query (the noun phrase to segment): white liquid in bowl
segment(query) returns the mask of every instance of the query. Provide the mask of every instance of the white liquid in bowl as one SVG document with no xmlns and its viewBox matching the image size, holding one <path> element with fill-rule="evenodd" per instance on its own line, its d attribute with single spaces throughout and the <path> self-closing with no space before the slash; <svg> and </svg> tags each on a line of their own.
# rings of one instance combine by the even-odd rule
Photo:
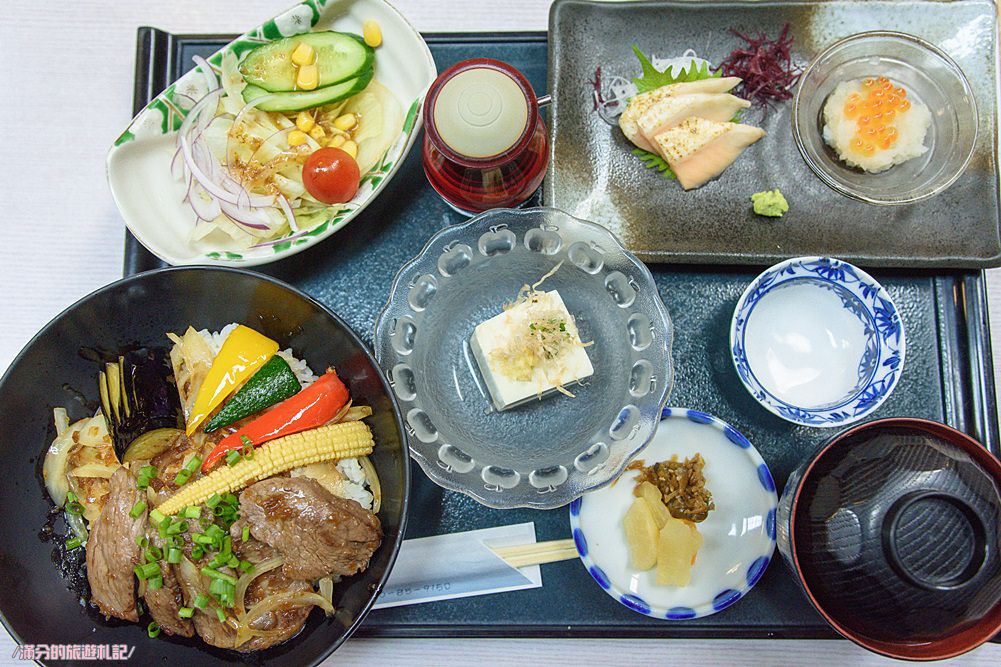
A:
<svg viewBox="0 0 1001 667">
<path fill-rule="evenodd" d="M 802 408 L 817 408 L 836 405 L 850 398 L 868 378 L 860 370 L 871 330 L 863 320 L 844 305 L 839 294 L 808 280 L 794 280 L 777 287 L 763 296 L 750 315 L 746 325 L 744 340 L 747 359 L 754 374 L 765 390 L 783 402 Z"/>
</svg>

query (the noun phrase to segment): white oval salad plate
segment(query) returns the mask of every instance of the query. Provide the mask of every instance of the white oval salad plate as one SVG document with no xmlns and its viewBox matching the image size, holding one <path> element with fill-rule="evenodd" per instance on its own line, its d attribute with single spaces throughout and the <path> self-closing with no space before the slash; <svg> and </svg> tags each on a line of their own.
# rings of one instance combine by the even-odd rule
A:
<svg viewBox="0 0 1001 667">
<path fill-rule="evenodd" d="M 747 594 L 767 569 L 775 547 L 777 498 L 774 481 L 760 454 L 741 433 L 722 420 L 702 412 L 681 408 L 665 408 L 656 436 L 639 456 L 646 466 L 677 456 L 680 461 L 700 453 L 705 462 L 703 474 L 715 505 L 705 520 L 696 525 L 704 540 L 693 565 L 689 585 L 681 587 L 656 584 L 656 568 L 642 572 L 632 568 L 622 520 L 634 499 L 636 470 L 627 470 L 616 482 L 573 501 L 569 509 L 572 533 L 581 561 L 597 584 L 619 603 L 639 613 L 658 619 L 683 620 L 707 616 L 726 609 Z"/>
<path fill-rule="evenodd" d="M 381 193 L 415 143 L 421 124 L 421 104 L 438 71 L 425 41 L 397 10 L 383 0 L 307 0 L 235 39 L 168 87 L 134 118 L 108 153 L 107 168 L 111 191 L 130 231 L 150 251 L 171 265 L 205 264 L 251 266 L 272 262 L 313 246 L 345 226 Z M 360 181 L 356 194 L 347 202 L 328 205 L 313 199 L 302 181 L 301 168 L 280 169 L 262 187 L 247 168 L 230 169 L 231 162 L 246 168 L 261 160 L 267 168 L 282 166 L 272 156 L 292 152 L 296 113 L 268 114 L 244 102 L 245 81 L 239 70 L 240 62 L 255 48 L 283 38 L 324 30 L 355 34 L 360 42 L 366 22 L 374 22 L 381 31 L 381 42 L 350 89 L 353 96 L 307 110 L 318 120 L 325 112 L 324 122 L 361 106 L 352 117 L 360 119 L 345 139 L 356 140 Z M 314 151 L 329 144 L 336 132 L 327 122 L 328 134 L 306 135 L 305 143 Z M 259 88 L 264 100 L 280 97 Z M 323 83 L 314 92 L 335 88 Z"/>
</svg>

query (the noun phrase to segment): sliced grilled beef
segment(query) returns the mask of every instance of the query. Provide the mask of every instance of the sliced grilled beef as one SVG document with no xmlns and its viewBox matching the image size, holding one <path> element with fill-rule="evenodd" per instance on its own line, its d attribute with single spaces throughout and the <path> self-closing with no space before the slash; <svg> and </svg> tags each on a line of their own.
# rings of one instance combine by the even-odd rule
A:
<svg viewBox="0 0 1001 667">
<path fill-rule="evenodd" d="M 245 489 L 240 496 L 240 515 L 250 526 L 253 537 L 275 548 L 286 559 L 281 571 L 289 578 L 311 581 L 327 576 L 350 576 L 366 568 L 371 557 L 381 542 L 381 528 L 377 517 L 354 501 L 336 497 L 313 479 L 306 477 L 273 477 L 259 482 Z"/>
<path fill-rule="evenodd" d="M 313 607 L 309 604 L 298 605 L 284 604 L 270 611 L 247 618 L 248 626 L 261 634 L 254 634 L 249 640 L 237 647 L 239 651 L 245 652 L 261 650 L 286 641 L 296 635 L 302 628 Z M 289 579 L 279 568 L 259 575 L 249 585 L 244 598 L 245 608 L 249 614 L 255 605 L 269 596 L 287 593 L 307 593 L 314 590 L 309 582 Z M 231 529 L 234 550 L 240 558 L 257 565 L 279 555 L 275 549 L 253 538 L 243 543 L 242 536 L 243 521 L 238 521 Z"/>
<path fill-rule="evenodd" d="M 192 620 L 195 631 L 202 640 L 215 647 L 230 649 L 234 648 L 236 636 L 235 630 L 227 623 L 219 621 L 214 610 L 214 602 L 203 610 L 196 609 Z M 180 564 L 176 565 L 175 571 L 179 584 L 185 606 L 194 607 L 194 602 L 200 594 L 208 594 L 209 584 L 206 577 L 201 575 L 198 566 L 184 557 Z"/>
<path fill-rule="evenodd" d="M 184 606 L 180 585 L 174 573 L 172 566 L 162 559 L 159 563 L 162 572 L 163 584 L 159 589 L 153 589 L 147 588 L 143 596 L 150 614 L 160 627 L 169 635 L 179 635 L 185 637 L 192 637 L 194 633 L 191 619 L 182 619 L 178 614 L 180 607 Z M 166 556 L 166 549 L 156 530 L 148 530 L 147 535 L 151 543 L 162 549 Z"/>
<path fill-rule="evenodd" d="M 135 478 L 127 468 L 121 467 L 110 477 L 109 494 L 99 517 L 93 525 L 86 547 L 87 575 L 91 590 L 91 600 L 106 617 L 115 617 L 132 621 L 138 621 L 134 591 L 135 581 L 133 569 L 140 559 L 140 549 L 135 538 L 144 534 L 147 518 L 146 510 L 133 519 L 129 513 L 141 496 Z"/>
</svg>

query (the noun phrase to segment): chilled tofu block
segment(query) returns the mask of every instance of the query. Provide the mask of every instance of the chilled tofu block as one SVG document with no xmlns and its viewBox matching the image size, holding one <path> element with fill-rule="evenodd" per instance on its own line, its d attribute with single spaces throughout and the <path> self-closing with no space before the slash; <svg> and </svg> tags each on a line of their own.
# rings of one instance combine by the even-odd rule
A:
<svg viewBox="0 0 1001 667">
<path fill-rule="evenodd" d="M 475 328 L 470 340 L 471 350 L 491 397 L 492 403 L 497 410 L 506 410 L 553 393 L 563 386 L 591 376 L 594 372 L 585 347 L 581 340 L 574 320 L 556 290 L 547 292 L 537 291 L 504 312 L 481 323 Z"/>
</svg>

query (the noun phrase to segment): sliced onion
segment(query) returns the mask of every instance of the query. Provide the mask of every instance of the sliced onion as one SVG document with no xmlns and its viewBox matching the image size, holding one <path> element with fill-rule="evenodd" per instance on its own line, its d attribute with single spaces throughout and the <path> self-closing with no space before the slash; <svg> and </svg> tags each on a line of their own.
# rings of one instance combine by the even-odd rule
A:
<svg viewBox="0 0 1001 667">
<path fill-rule="evenodd" d="M 251 582 L 259 576 L 265 573 L 280 567 L 284 562 L 283 557 L 276 557 L 261 562 L 255 565 L 251 571 L 242 575 L 237 582 L 235 589 L 234 596 L 235 609 L 237 613 L 237 618 L 242 620 L 242 618 L 246 613 L 244 597 Z"/>
<path fill-rule="evenodd" d="M 90 463 L 79 466 L 69 471 L 69 476 L 84 478 L 102 478 L 109 479 L 120 466 L 111 466 L 95 463 Z"/>
<path fill-rule="evenodd" d="M 203 197 L 204 188 L 196 183 L 192 183 L 189 187 L 188 194 L 186 200 L 201 220 L 211 221 L 218 217 L 222 212 L 219 201 L 206 193 Z"/>
<path fill-rule="evenodd" d="M 286 605 L 299 606 L 319 606 L 330 616 L 334 610 L 333 605 L 317 592 L 294 592 L 288 591 L 266 597 L 250 609 L 246 615 L 246 620 L 241 622 L 241 626 L 237 633 L 235 644 L 238 647 L 250 639 L 253 634 L 265 635 L 272 631 L 256 630 L 249 625 L 252 621 L 278 608 Z"/>
<path fill-rule="evenodd" d="M 276 198 L 279 206 L 285 215 L 288 223 L 293 232 L 298 232 L 299 230 L 295 216 L 286 197 L 282 195 L 278 195 Z"/>
<path fill-rule="evenodd" d="M 194 55 L 192 59 L 201 70 L 202 74 L 207 86 L 207 90 L 210 92 L 219 88 L 219 82 L 214 71 L 205 59 L 198 55 Z"/>
<path fill-rule="evenodd" d="M 328 612 L 325 608 L 325 614 L 328 616 L 332 615 L 333 611 L 332 599 L 333 591 L 333 580 L 329 577 L 323 577 L 318 581 L 320 594 L 330 605 L 330 609 Z"/>
<path fill-rule="evenodd" d="M 232 204 L 226 201 L 218 201 L 219 205 L 223 213 L 235 222 L 248 228 L 266 231 L 271 230 L 270 220 L 265 220 L 266 215 L 260 210 L 256 208 L 244 207 Z"/>
</svg>

